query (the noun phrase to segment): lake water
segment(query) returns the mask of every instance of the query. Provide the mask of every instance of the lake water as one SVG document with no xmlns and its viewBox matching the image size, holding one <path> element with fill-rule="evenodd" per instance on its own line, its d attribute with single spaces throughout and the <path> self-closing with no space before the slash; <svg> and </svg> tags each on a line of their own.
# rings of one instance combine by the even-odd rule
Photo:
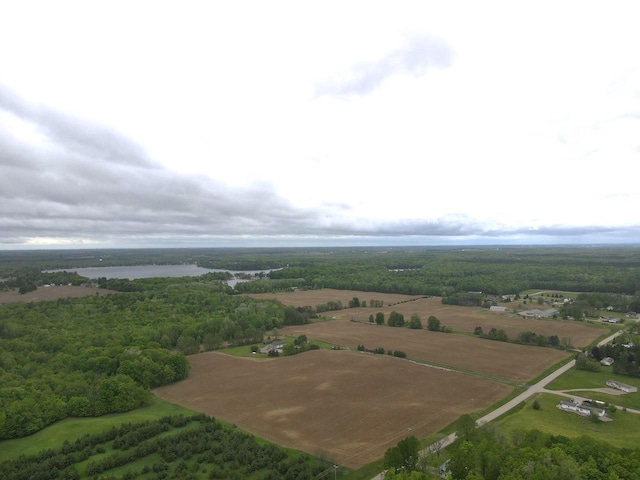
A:
<svg viewBox="0 0 640 480">
<path fill-rule="evenodd" d="M 82 268 L 75 268 L 62 269 L 71 272 L 75 272 L 79 275 L 92 279 L 104 277 L 109 278 L 123 278 L 131 280 L 142 278 L 167 277 L 199 276 L 207 273 L 216 272 L 229 272 L 233 274 L 247 274 L 254 275 L 258 273 L 269 273 L 271 270 L 239 271 L 233 271 L 221 269 L 209 269 L 190 264 L 184 264 L 180 265 L 149 265 L 127 266 L 92 267 Z M 227 281 L 227 284 L 232 287 L 237 283 L 246 280 L 236 279 Z"/>
</svg>

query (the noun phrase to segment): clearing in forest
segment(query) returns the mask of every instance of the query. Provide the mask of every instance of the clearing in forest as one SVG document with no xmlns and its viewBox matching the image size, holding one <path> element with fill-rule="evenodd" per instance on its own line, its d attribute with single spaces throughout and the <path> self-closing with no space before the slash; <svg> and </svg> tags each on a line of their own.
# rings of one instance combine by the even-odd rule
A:
<svg viewBox="0 0 640 480">
<path fill-rule="evenodd" d="M 111 290 L 92 287 L 78 286 L 62 286 L 38 287 L 37 290 L 21 294 L 17 291 L 4 292 L 0 293 L 0 303 L 32 302 L 52 300 L 56 300 L 62 298 L 76 298 L 97 295 L 105 295 L 119 292 Z"/>
</svg>

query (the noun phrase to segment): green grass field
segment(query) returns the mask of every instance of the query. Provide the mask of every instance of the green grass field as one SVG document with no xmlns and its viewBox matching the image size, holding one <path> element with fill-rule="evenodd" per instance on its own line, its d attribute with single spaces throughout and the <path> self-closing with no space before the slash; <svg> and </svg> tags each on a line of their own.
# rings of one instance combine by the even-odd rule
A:
<svg viewBox="0 0 640 480">
<path fill-rule="evenodd" d="M 636 378 L 614 374 L 611 367 L 602 366 L 600 372 L 590 372 L 573 368 L 549 384 L 546 388 L 550 390 L 580 390 L 575 392 L 577 396 L 582 396 L 604 401 L 629 408 L 640 409 L 640 392 L 621 395 L 611 395 L 599 392 L 592 392 L 587 390 L 593 388 L 602 388 L 606 387 L 606 381 L 610 379 L 616 380 L 629 385 L 636 386 L 640 391 L 640 378 Z"/>
<path fill-rule="evenodd" d="M 510 434 L 515 431 L 536 429 L 556 435 L 563 435 L 569 437 L 577 437 L 583 435 L 588 435 L 618 447 L 625 447 L 636 446 L 640 429 L 640 415 L 619 411 L 609 415 L 614 420 L 609 422 L 598 421 L 594 422 L 590 418 L 563 411 L 556 407 L 560 400 L 558 396 L 551 394 L 540 394 L 528 400 L 523 408 L 496 421 L 496 423 L 504 433 Z M 541 406 L 540 410 L 533 410 L 532 405 L 536 398 Z"/>
<path fill-rule="evenodd" d="M 148 406 L 126 413 L 87 418 L 68 418 L 54 424 L 30 436 L 11 440 L 0 441 L 0 462 L 16 457 L 22 454 L 27 455 L 35 454 L 44 449 L 57 448 L 66 440 L 72 442 L 86 434 L 96 434 L 112 427 L 128 423 L 140 422 L 157 419 L 167 416 L 179 414 L 192 414 L 192 411 L 171 403 L 153 397 L 152 403 Z"/>
</svg>

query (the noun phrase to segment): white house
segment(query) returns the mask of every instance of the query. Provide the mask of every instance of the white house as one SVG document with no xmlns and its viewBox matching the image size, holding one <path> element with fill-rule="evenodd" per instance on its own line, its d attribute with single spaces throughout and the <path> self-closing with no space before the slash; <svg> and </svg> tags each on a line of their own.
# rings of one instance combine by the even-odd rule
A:
<svg viewBox="0 0 640 480">
<path fill-rule="evenodd" d="M 614 363 L 614 359 L 611 357 L 604 357 L 600 362 L 601 364 L 605 366 L 609 366 L 613 364 Z"/>
<path fill-rule="evenodd" d="M 620 390 L 626 393 L 633 393 L 637 392 L 637 387 L 613 380 L 607 380 L 606 385 L 612 388 Z"/>
<path fill-rule="evenodd" d="M 492 305 L 494 306 L 490 306 L 490 311 L 497 312 L 506 312 L 507 308 L 503 306 L 498 306 Z"/>
<path fill-rule="evenodd" d="M 268 354 L 270 352 L 275 350 L 279 353 L 282 353 L 285 344 L 284 340 L 280 342 L 273 342 L 260 349 L 260 353 Z"/>
<path fill-rule="evenodd" d="M 557 405 L 560 409 L 574 413 L 584 416 L 590 416 L 593 412 L 599 417 L 603 417 L 606 412 L 602 409 L 581 405 L 571 401 L 562 401 Z"/>
<path fill-rule="evenodd" d="M 526 317 L 545 318 L 552 317 L 553 315 L 558 313 L 558 309 L 553 309 L 542 310 L 538 309 L 534 309 L 521 312 L 520 313 L 521 316 Z"/>
</svg>

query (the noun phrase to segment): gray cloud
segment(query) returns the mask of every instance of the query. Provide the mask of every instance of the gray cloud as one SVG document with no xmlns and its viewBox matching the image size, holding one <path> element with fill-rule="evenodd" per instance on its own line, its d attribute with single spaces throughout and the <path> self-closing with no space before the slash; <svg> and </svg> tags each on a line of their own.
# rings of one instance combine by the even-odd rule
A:
<svg viewBox="0 0 640 480">
<path fill-rule="evenodd" d="M 369 93 L 379 87 L 387 78 L 397 75 L 421 76 L 428 68 L 447 68 L 452 64 L 453 56 L 453 51 L 447 42 L 436 37 L 428 36 L 414 36 L 408 38 L 403 46 L 372 62 L 365 62 L 357 64 L 345 71 L 328 78 L 316 85 L 316 96 L 328 95 L 333 96 L 363 95 Z"/>
<path fill-rule="evenodd" d="M 30 124 L 45 140 L 36 144 L 26 143 L 9 132 L 0 130 L 0 242 L 6 244 L 22 242 L 27 238 L 41 237 L 91 239 L 132 235 L 160 235 L 271 234 L 283 230 L 299 231 L 312 220 L 308 212 L 299 211 L 277 195 L 269 185 L 256 185 L 242 189 L 232 189 L 208 178 L 175 174 L 149 159 L 141 148 L 123 135 L 96 123 L 74 118 L 46 107 L 29 104 L 5 89 L 0 88 L 0 110 Z"/>
<path fill-rule="evenodd" d="M 80 120 L 42 106 L 34 106 L 0 88 L 0 113 L 11 115 L 28 123 L 45 139 L 41 142 L 27 142 L 0 128 L 0 247 L 15 248 L 35 239 L 51 239 L 77 246 L 86 241 L 112 246 L 205 245 L 277 244 L 396 243 L 410 238 L 419 243 L 445 243 L 463 240 L 499 243 L 510 238 L 581 240 L 592 243 L 612 239 L 635 241 L 640 237 L 640 228 L 620 229 L 595 226 L 572 228 L 555 225 L 533 229 L 491 229 L 472 218 L 461 215 L 451 215 L 433 220 L 398 221 L 386 219 L 377 220 L 349 218 L 350 206 L 338 203 L 327 204 L 320 210 L 311 211 L 297 208 L 279 196 L 269 183 L 242 188 L 233 188 L 206 177 L 177 174 L 152 161 L 138 145 L 119 133 L 93 122 Z"/>
</svg>

